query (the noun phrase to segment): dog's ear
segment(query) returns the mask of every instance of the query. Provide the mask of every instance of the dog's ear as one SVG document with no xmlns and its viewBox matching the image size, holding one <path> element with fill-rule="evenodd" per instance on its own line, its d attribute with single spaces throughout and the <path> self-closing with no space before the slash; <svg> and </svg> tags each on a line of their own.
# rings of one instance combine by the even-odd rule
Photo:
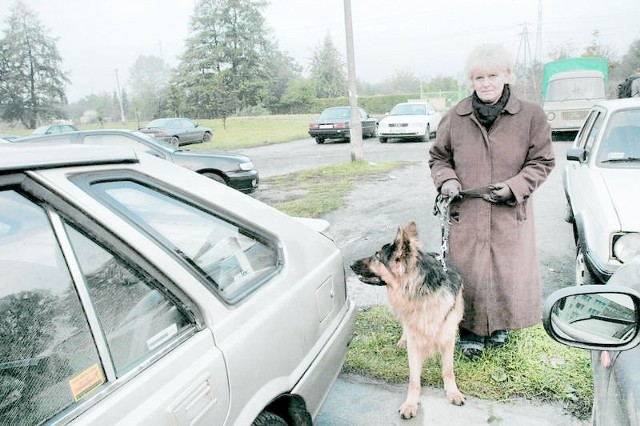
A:
<svg viewBox="0 0 640 426">
<path fill-rule="evenodd" d="M 398 228 L 395 243 L 396 252 L 395 255 L 397 257 L 406 257 L 410 253 L 411 249 L 411 237 L 405 228 Z"/>
<path fill-rule="evenodd" d="M 405 231 L 409 236 L 410 237 L 417 238 L 418 236 L 417 226 L 415 221 L 411 221 L 404 227 Z"/>
</svg>

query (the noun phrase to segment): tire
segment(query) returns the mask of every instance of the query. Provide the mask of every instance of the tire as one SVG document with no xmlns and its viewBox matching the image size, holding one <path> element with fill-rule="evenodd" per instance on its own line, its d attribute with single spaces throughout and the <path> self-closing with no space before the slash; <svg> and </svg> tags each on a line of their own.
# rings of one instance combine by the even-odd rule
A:
<svg viewBox="0 0 640 426">
<path fill-rule="evenodd" d="M 262 411 L 258 416 L 252 423 L 251 426 L 289 426 L 285 420 L 281 417 L 267 411 Z"/>
<path fill-rule="evenodd" d="M 387 142 L 387 138 L 385 137 L 379 137 L 379 142 L 381 143 L 385 143 Z"/>
<path fill-rule="evenodd" d="M 204 143 L 211 141 L 212 137 L 212 134 L 208 132 L 205 132 L 203 136 L 202 141 Z"/>
<path fill-rule="evenodd" d="M 170 144 L 176 148 L 178 148 L 180 145 L 180 141 L 178 137 L 176 136 L 172 136 L 170 140 Z"/>
<path fill-rule="evenodd" d="M 431 136 L 430 126 L 428 123 L 425 131 L 425 135 L 421 137 L 421 141 L 426 142 L 427 142 L 430 140 Z"/>
<path fill-rule="evenodd" d="M 564 220 L 568 223 L 573 223 L 575 222 L 575 218 L 570 204 L 568 200 L 567 200 L 565 205 L 565 209 Z"/>
<path fill-rule="evenodd" d="M 225 178 L 216 173 L 210 172 L 204 172 L 206 173 L 202 173 L 202 175 L 222 184 L 227 185 Z"/>
<path fill-rule="evenodd" d="M 317 144 L 323 144 L 325 140 L 323 138 L 317 137 L 316 136 L 315 140 Z"/>
<path fill-rule="evenodd" d="M 576 257 L 575 264 L 575 283 L 577 286 L 595 284 L 601 284 L 592 273 L 589 269 L 586 262 L 582 247 L 583 245 L 580 240 L 577 245 Z"/>
</svg>

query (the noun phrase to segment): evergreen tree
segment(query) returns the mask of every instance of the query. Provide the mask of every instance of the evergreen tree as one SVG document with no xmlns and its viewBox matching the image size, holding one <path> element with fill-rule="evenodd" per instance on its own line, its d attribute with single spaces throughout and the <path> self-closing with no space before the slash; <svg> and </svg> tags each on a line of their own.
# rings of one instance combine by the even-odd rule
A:
<svg viewBox="0 0 640 426">
<path fill-rule="evenodd" d="M 67 103 L 65 85 L 69 83 L 68 77 L 60 68 L 62 62 L 55 40 L 47 35 L 45 29 L 34 12 L 21 1 L 17 1 L 12 7 L 7 20 L 7 28 L 3 37 L 0 41 L 0 107 L 3 119 L 10 121 L 20 121 L 28 128 L 32 129 L 41 124 L 52 119 L 64 117 L 64 107 Z"/>
<path fill-rule="evenodd" d="M 311 62 L 311 78 L 316 82 L 316 95 L 320 98 L 327 98 L 338 97 L 347 95 L 347 84 L 345 68 L 345 64 L 340 53 L 334 45 L 330 35 L 327 35 L 321 44 L 315 50 Z"/>
<path fill-rule="evenodd" d="M 224 117 L 259 105 L 271 105 L 277 102 L 284 92 L 282 79 L 287 80 L 296 73 L 292 60 L 278 51 L 277 46 L 268 39 L 269 32 L 261 12 L 267 3 L 260 0 L 198 0 L 195 6 L 190 26 L 192 30 L 186 41 L 186 48 L 172 83 L 183 91 L 188 114 L 195 117 Z"/>
</svg>

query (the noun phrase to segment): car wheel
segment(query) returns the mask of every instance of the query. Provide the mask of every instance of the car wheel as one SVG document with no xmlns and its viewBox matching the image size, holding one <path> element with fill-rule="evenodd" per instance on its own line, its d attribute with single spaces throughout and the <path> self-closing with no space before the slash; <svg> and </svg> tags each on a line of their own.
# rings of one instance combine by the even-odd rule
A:
<svg viewBox="0 0 640 426">
<path fill-rule="evenodd" d="M 420 141 L 427 142 L 429 141 L 431 136 L 430 126 L 431 125 L 427 124 L 427 128 L 426 128 L 424 136 L 420 139 L 422 140 Z"/>
<path fill-rule="evenodd" d="M 315 140 L 317 144 L 322 144 L 324 143 L 324 139 L 319 137 L 316 137 Z"/>
<path fill-rule="evenodd" d="M 178 148 L 180 144 L 179 138 L 176 136 L 172 136 L 170 140 L 170 144 L 175 147 Z"/>
<path fill-rule="evenodd" d="M 565 209 L 564 220 L 568 223 L 574 223 L 575 221 L 574 215 L 570 204 L 568 200 L 567 200 L 565 205 Z"/>
<path fill-rule="evenodd" d="M 379 142 L 381 143 L 385 143 L 387 142 L 387 138 L 385 137 L 379 137 Z"/>
<path fill-rule="evenodd" d="M 583 245 L 580 240 L 577 245 L 577 250 L 575 264 L 575 284 L 579 286 L 581 285 L 600 284 L 593 274 L 592 274 L 587 265 L 583 251 L 582 246 Z"/>
<path fill-rule="evenodd" d="M 276 415 L 267 411 L 262 411 L 258 416 L 252 423 L 252 426 L 288 426 L 287 422 L 279 416 Z"/>
<path fill-rule="evenodd" d="M 204 172 L 206 173 L 202 173 L 202 175 L 220 183 L 227 185 L 225 178 L 216 173 L 210 172 Z"/>
<path fill-rule="evenodd" d="M 209 142 L 212 138 L 212 137 L 211 133 L 207 132 L 205 133 L 204 134 L 202 140 L 203 143 Z"/>
</svg>

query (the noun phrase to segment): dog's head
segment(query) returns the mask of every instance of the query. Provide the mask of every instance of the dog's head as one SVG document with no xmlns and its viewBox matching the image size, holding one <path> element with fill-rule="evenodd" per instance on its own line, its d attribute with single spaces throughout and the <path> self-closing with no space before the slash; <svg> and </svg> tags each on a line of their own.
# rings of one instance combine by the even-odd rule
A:
<svg viewBox="0 0 640 426">
<path fill-rule="evenodd" d="M 422 246 L 418 238 L 416 223 L 412 220 L 403 228 L 398 228 L 394 242 L 385 244 L 372 256 L 356 260 L 350 267 L 363 283 L 382 286 L 388 285 L 395 277 L 404 274 L 408 270 L 415 266 L 418 258 L 418 253 Z"/>
</svg>

